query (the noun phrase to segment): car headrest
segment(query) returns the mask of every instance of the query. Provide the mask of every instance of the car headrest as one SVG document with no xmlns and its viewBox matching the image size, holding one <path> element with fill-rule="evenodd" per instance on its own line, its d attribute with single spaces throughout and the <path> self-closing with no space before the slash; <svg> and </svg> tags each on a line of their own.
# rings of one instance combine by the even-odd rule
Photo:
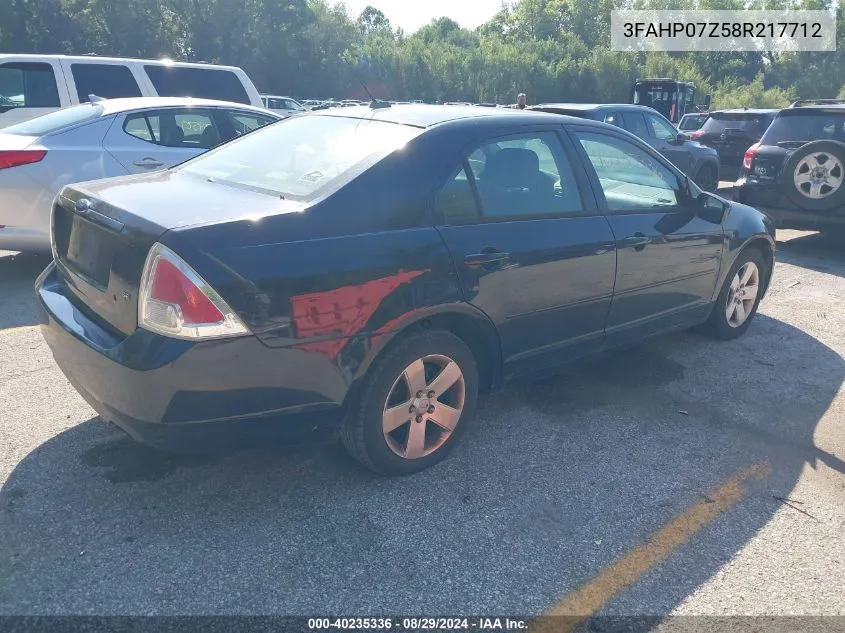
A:
<svg viewBox="0 0 845 633">
<path fill-rule="evenodd" d="M 484 180 L 490 184 L 504 184 L 518 182 L 522 182 L 535 177 L 539 174 L 539 159 L 536 153 L 531 150 L 519 148 L 503 148 L 488 159 L 484 172 Z"/>
</svg>

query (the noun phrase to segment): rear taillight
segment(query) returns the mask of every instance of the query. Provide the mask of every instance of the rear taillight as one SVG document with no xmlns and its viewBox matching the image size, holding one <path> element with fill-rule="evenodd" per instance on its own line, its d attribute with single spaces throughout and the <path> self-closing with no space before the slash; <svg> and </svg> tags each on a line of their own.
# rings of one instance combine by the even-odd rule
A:
<svg viewBox="0 0 845 633">
<path fill-rule="evenodd" d="M 743 159 L 742 165 L 744 170 L 749 171 L 751 170 L 752 162 L 756 155 L 758 149 L 761 144 L 758 142 L 748 148 L 744 154 Z"/>
<path fill-rule="evenodd" d="M 148 254 L 143 273 L 139 293 L 138 322 L 141 327 L 170 337 L 191 340 L 245 335 L 250 332 L 241 320 L 211 286 L 207 283 L 175 253 L 160 243 L 156 243 Z"/>
<path fill-rule="evenodd" d="M 692 140 L 698 139 L 704 136 L 705 132 L 704 132 L 700 130 L 694 130 L 696 131 L 692 131 L 689 135 L 689 138 L 694 139 Z"/>
<path fill-rule="evenodd" d="M 0 150 L 0 169 L 4 169 L 18 166 L 40 162 L 47 154 L 47 150 Z"/>
</svg>

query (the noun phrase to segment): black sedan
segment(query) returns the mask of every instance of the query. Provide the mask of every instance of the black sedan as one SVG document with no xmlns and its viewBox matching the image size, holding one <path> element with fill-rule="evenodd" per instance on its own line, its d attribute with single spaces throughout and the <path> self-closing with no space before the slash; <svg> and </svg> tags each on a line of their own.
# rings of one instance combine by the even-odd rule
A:
<svg viewBox="0 0 845 633">
<path fill-rule="evenodd" d="M 749 326 L 768 285 L 774 258 L 773 226 L 756 210 L 703 192 L 650 146 L 620 128 L 589 120 L 511 110 L 414 105 L 386 107 L 379 105 L 310 113 L 275 124 L 165 172 L 79 184 L 64 188 L 54 207 L 52 229 L 54 260 L 36 282 L 44 335 L 61 370 L 95 410 L 139 440 L 167 449 L 183 450 L 240 437 L 250 429 L 285 430 L 296 440 L 337 430 L 350 454 L 379 473 L 415 472 L 442 459 L 469 427 L 477 396 L 508 378 L 628 344 L 660 332 L 700 326 L 721 340 L 740 336 Z"/>
</svg>

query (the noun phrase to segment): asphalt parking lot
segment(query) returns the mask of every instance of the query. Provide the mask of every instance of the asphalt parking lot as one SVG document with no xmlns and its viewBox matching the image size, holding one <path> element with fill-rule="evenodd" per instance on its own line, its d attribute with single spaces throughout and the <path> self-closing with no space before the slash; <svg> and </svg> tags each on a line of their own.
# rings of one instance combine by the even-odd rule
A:
<svg viewBox="0 0 845 633">
<path fill-rule="evenodd" d="M 814 233 L 780 232 L 778 261 L 771 289 L 746 337 L 723 344 L 689 333 L 671 335 L 532 383 L 514 384 L 482 401 L 474 429 L 446 462 L 415 477 L 383 480 L 361 470 L 336 446 L 296 448 L 268 446 L 224 456 L 174 457 L 138 445 L 96 417 L 58 371 L 36 325 L 31 285 L 46 259 L 0 254 L 0 614 L 417 614 L 421 615 L 565 613 L 611 615 L 845 615 L 845 248 Z"/>
</svg>

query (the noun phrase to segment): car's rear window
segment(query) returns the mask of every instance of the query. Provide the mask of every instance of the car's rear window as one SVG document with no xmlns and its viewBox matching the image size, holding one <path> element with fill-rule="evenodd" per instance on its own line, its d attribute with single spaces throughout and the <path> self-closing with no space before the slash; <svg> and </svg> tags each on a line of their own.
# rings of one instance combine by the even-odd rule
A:
<svg viewBox="0 0 845 633">
<path fill-rule="evenodd" d="M 845 142 L 845 109 L 838 111 L 827 111 L 823 110 L 807 111 L 786 110 L 780 113 L 766 132 L 761 141 L 762 145 L 774 145 L 787 142 L 808 142 L 816 140 L 835 140 Z"/>
<path fill-rule="evenodd" d="M 695 115 L 687 116 L 685 115 L 681 120 L 679 126 L 679 130 L 684 131 L 693 131 L 701 128 L 706 119 L 706 116 L 701 116 Z"/>
<path fill-rule="evenodd" d="M 274 194 L 289 199 L 306 201 L 312 199 L 333 188 L 340 186 L 391 152 L 400 148 L 421 132 L 420 128 L 374 120 L 329 116 L 307 115 L 290 118 L 236 140 L 186 163 L 177 169 L 181 172 L 213 179 L 219 182 Z"/>
<path fill-rule="evenodd" d="M 748 113 L 723 113 L 715 112 L 710 115 L 701 128 L 702 132 L 719 134 L 727 129 L 737 129 L 748 133 L 749 135 L 760 136 L 764 133 L 772 121 L 773 115 L 756 114 Z"/>
<path fill-rule="evenodd" d="M 86 104 L 70 107 L 46 114 L 3 129 L 3 133 L 31 136 L 39 136 L 57 131 L 70 126 L 99 118 L 103 112 L 103 107 L 95 104 Z"/>
</svg>

